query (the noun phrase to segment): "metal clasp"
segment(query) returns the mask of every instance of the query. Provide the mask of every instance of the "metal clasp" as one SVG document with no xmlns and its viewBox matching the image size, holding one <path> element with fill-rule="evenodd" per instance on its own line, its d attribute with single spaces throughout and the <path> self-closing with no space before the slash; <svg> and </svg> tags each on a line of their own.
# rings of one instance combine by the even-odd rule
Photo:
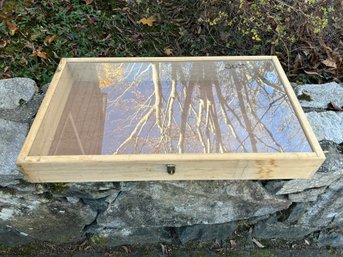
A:
<svg viewBox="0 0 343 257">
<path fill-rule="evenodd" d="M 176 166 L 173 164 L 167 164 L 166 166 L 168 174 L 173 175 L 174 174 L 176 170 Z"/>
</svg>

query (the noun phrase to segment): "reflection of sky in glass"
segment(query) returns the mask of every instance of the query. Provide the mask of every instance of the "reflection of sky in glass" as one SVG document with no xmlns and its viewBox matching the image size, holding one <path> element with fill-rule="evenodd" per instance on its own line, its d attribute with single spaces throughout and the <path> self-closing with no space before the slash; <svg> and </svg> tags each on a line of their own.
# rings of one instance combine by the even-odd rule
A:
<svg viewBox="0 0 343 257">
<path fill-rule="evenodd" d="M 272 61 L 208 61 L 205 62 L 117 63 L 95 64 L 92 73 L 99 78 L 99 82 L 83 81 L 74 83 L 73 87 L 82 91 L 86 84 L 94 88 L 101 104 L 105 113 L 102 119 L 97 119 L 104 132 L 92 143 L 99 146 L 98 154 L 181 153 L 259 152 L 308 152 L 312 151 L 290 103 Z M 83 121 L 81 125 L 73 124 L 73 133 L 77 133 L 78 143 L 82 145 L 82 138 L 92 139 L 84 135 L 93 126 L 91 121 Z M 83 120 L 87 120 L 87 112 L 78 111 L 77 115 L 85 115 Z M 70 101 L 77 99 L 78 94 L 68 96 Z M 59 140 L 70 140 L 70 136 L 62 136 Z M 67 107 L 65 112 L 74 113 Z M 91 101 L 96 101 L 95 95 Z"/>
<path fill-rule="evenodd" d="M 156 94 L 152 78 L 153 70 L 150 63 L 132 63 L 123 65 L 125 80 L 113 81 L 112 86 L 101 89 L 102 93 L 107 93 L 107 105 L 102 154 L 121 153 L 149 153 L 208 152 L 277 152 L 311 151 L 306 139 L 280 83 L 278 75 L 271 62 L 267 61 L 239 62 L 243 65 L 237 68 L 225 69 L 225 62 L 197 63 L 195 69 L 192 62 L 182 64 L 164 63 L 156 64 L 158 72 L 162 98 L 160 118 L 164 124 L 161 129 L 156 123 L 156 111 L 151 110 L 155 108 Z M 172 72 L 174 72 L 177 96 L 172 107 L 172 121 L 170 126 L 166 129 L 167 107 L 170 96 L 172 80 Z M 199 124 L 200 101 L 209 101 L 209 97 L 213 98 L 214 102 L 211 106 L 213 111 L 208 112 L 205 107 Z M 188 110 L 185 131 L 181 129 L 182 115 L 187 105 L 191 108 Z M 187 91 L 192 86 L 190 103 L 185 105 Z M 139 125 L 148 113 L 152 112 L 143 125 Z M 181 148 L 180 134 L 184 134 L 184 141 Z M 128 84 L 132 87 L 125 92 Z M 242 95 L 242 99 L 237 98 L 238 94 Z M 220 89 L 221 98 L 217 96 Z M 247 120 L 243 119 L 244 112 Z M 219 143 L 218 134 L 221 138 Z"/>
</svg>

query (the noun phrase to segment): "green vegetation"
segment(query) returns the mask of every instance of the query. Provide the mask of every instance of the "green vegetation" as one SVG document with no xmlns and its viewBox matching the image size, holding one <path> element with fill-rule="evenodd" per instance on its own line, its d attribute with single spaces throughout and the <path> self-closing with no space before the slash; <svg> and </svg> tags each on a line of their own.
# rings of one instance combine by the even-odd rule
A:
<svg viewBox="0 0 343 257">
<path fill-rule="evenodd" d="M 61 57 L 137 56 L 237 55 L 278 55 L 291 81 L 302 82 L 322 82 L 332 80 L 342 80 L 343 69 L 342 54 L 343 50 L 342 35 L 343 7 L 341 1 L 314 0 L 310 1 L 264 1 L 231 0 L 191 1 L 135 1 L 111 0 L 63 1 L 52 0 L 48 1 L 6 0 L 0 14 L 0 77 L 5 78 L 17 76 L 26 76 L 34 79 L 41 85 L 50 81 Z"/>
<path fill-rule="evenodd" d="M 108 238 L 97 235 L 92 235 L 90 238 L 90 240 L 91 244 L 95 247 L 105 247 L 108 243 Z"/>
<path fill-rule="evenodd" d="M 257 249 L 259 250 L 255 249 L 257 250 L 253 250 L 250 252 L 250 256 L 253 257 L 277 257 L 277 255 L 276 255 L 271 251 L 267 249 Z"/>
</svg>

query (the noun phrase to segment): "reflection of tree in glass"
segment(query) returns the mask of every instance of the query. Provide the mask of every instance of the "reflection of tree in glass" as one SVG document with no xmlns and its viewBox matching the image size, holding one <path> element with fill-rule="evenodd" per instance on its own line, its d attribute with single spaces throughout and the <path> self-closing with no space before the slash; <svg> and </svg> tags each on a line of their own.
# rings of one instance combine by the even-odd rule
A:
<svg viewBox="0 0 343 257">
<path fill-rule="evenodd" d="M 107 103 L 105 131 L 103 152 L 119 154 L 128 153 L 184 153 L 265 152 L 299 151 L 299 148 L 309 152 L 309 146 L 288 100 L 272 62 L 268 61 L 249 61 L 240 66 L 240 62 L 231 62 L 239 64 L 228 70 L 228 62 L 148 63 L 109 64 L 115 73 L 105 84 L 111 81 L 111 85 L 102 89 L 108 96 Z"/>
</svg>

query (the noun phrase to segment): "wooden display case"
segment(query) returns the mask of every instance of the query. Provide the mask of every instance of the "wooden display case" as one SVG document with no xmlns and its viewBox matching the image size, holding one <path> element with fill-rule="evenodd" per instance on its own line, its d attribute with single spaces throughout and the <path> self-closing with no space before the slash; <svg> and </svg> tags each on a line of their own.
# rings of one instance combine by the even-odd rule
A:
<svg viewBox="0 0 343 257">
<path fill-rule="evenodd" d="M 71 182 L 166 180 L 289 179 L 311 177 L 323 162 L 325 157 L 277 58 L 268 56 L 246 57 L 184 57 L 152 58 L 72 58 L 62 59 L 58 67 L 17 160 L 17 164 L 25 175 L 33 182 Z"/>
</svg>

